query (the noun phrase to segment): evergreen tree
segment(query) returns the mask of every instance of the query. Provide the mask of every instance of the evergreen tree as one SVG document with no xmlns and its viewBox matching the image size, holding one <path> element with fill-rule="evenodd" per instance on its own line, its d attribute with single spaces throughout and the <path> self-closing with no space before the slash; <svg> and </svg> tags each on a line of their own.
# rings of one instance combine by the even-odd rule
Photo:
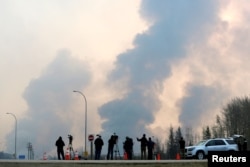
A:
<svg viewBox="0 0 250 167">
<path fill-rule="evenodd" d="M 182 134 L 181 129 L 179 126 L 175 134 L 175 146 L 176 148 L 174 149 L 178 151 L 180 147 L 179 145 L 179 141 L 181 138 L 182 136 L 183 138 Z"/>
<path fill-rule="evenodd" d="M 167 142 L 167 159 L 174 159 L 175 157 L 176 150 L 174 137 L 174 133 L 172 125 L 171 125 L 169 129 L 169 136 Z"/>
<path fill-rule="evenodd" d="M 218 132 L 218 127 L 217 126 L 213 126 L 212 129 L 212 134 L 213 138 L 218 138 L 219 137 Z"/>
<path fill-rule="evenodd" d="M 159 139 L 157 137 L 154 142 L 155 143 L 154 150 L 155 153 L 163 153 L 163 148 L 161 148 L 161 143 Z"/>
<path fill-rule="evenodd" d="M 180 127 L 177 128 L 179 129 L 177 129 L 175 137 L 178 142 L 182 136 L 183 138 L 182 132 Z"/>
<path fill-rule="evenodd" d="M 203 140 L 206 140 L 211 138 L 211 134 L 209 126 L 205 127 L 207 128 L 203 128 Z"/>
</svg>

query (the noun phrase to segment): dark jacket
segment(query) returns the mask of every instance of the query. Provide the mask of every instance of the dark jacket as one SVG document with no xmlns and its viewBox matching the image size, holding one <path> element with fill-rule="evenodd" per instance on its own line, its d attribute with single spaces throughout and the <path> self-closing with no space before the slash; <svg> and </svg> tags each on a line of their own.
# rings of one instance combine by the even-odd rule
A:
<svg viewBox="0 0 250 167">
<path fill-rule="evenodd" d="M 98 137 L 95 141 L 94 143 L 95 145 L 95 149 L 99 150 L 103 148 L 102 147 L 104 144 L 102 139 L 100 138 L 102 137 Z"/>
<path fill-rule="evenodd" d="M 110 139 L 108 141 L 108 147 L 109 149 L 113 149 L 113 148 L 116 143 L 114 136 L 112 135 Z"/>
<path fill-rule="evenodd" d="M 148 142 L 145 136 L 144 136 L 140 139 L 136 138 L 138 139 L 136 140 L 141 142 L 141 148 L 146 148 L 147 146 L 147 142 Z"/>
<path fill-rule="evenodd" d="M 148 145 L 148 150 L 151 151 L 149 150 L 153 150 L 155 143 L 150 139 L 148 142 L 147 147 Z"/>
<path fill-rule="evenodd" d="M 182 137 L 179 141 L 180 149 L 185 149 L 185 141 Z"/>
<path fill-rule="evenodd" d="M 133 149 L 133 140 L 131 138 L 127 137 L 126 138 L 126 139 L 124 143 L 124 146 L 123 147 L 126 152 L 132 151 Z"/>
<path fill-rule="evenodd" d="M 63 148 L 65 145 L 64 140 L 63 142 L 62 137 L 59 137 L 55 144 L 57 146 L 57 150 L 63 150 Z"/>
</svg>

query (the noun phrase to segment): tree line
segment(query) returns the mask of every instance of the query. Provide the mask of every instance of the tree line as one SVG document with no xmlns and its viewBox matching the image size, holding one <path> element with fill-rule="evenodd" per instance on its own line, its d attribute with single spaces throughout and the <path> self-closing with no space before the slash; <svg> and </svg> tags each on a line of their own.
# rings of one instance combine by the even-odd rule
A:
<svg viewBox="0 0 250 167">
<path fill-rule="evenodd" d="M 162 145 L 159 140 L 155 141 L 157 146 L 156 151 L 160 153 L 163 159 L 174 159 L 179 150 L 179 141 L 181 137 L 185 137 L 184 138 L 186 142 L 186 147 L 194 144 L 201 140 L 204 140 L 212 138 L 218 138 L 231 137 L 235 134 L 239 134 L 244 136 L 249 142 L 250 138 L 250 97 L 237 97 L 230 100 L 226 105 L 222 107 L 222 110 L 218 116 L 217 114 L 214 123 L 214 125 L 202 127 L 202 134 L 194 134 L 191 128 L 186 127 L 185 132 L 183 136 L 181 127 L 178 127 L 176 131 L 171 125 L 169 129 L 169 134 L 167 139 Z M 250 148 L 248 143 L 248 150 Z"/>
</svg>

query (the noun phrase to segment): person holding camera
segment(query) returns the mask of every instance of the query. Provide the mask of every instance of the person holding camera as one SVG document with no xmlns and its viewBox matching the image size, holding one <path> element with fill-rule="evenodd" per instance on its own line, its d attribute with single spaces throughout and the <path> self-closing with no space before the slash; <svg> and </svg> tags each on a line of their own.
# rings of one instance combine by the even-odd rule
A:
<svg viewBox="0 0 250 167">
<path fill-rule="evenodd" d="M 116 143 L 116 139 L 114 135 L 111 135 L 110 139 L 108 141 L 108 147 L 107 160 L 111 159 L 112 161 L 113 159 L 113 150 L 114 146 Z"/>
</svg>

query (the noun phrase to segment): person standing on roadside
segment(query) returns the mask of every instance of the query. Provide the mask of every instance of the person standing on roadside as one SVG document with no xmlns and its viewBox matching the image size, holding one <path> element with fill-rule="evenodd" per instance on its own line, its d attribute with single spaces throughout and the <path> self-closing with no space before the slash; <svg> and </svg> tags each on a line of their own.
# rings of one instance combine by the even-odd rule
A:
<svg viewBox="0 0 250 167">
<path fill-rule="evenodd" d="M 126 137 L 126 139 L 124 143 L 124 147 L 123 145 L 124 150 L 127 154 L 127 158 L 128 160 L 132 160 L 133 148 L 133 142 L 132 138 Z"/>
<path fill-rule="evenodd" d="M 137 141 L 141 142 L 141 159 L 143 160 L 144 159 L 145 161 L 146 157 L 146 149 L 148 141 L 147 142 L 146 136 L 144 133 L 143 136 L 141 139 L 137 138 Z"/>
<path fill-rule="evenodd" d="M 239 151 L 243 151 L 244 139 L 242 136 L 239 136 L 236 140 L 238 147 L 238 149 Z"/>
<path fill-rule="evenodd" d="M 96 135 L 99 137 L 95 140 L 94 145 L 95 143 L 95 160 L 100 160 L 101 153 L 102 147 L 104 144 L 102 139 L 100 135 Z"/>
<path fill-rule="evenodd" d="M 62 156 L 63 161 L 65 159 L 64 155 L 64 151 L 63 148 L 65 145 L 64 140 L 63 142 L 61 135 L 56 142 L 55 144 L 57 148 L 58 161 L 59 159 L 60 161 Z"/>
<path fill-rule="evenodd" d="M 112 161 L 113 159 L 113 150 L 114 146 L 116 143 L 116 142 L 115 138 L 112 134 L 110 138 L 108 141 L 108 147 L 107 160 L 111 159 Z"/>
<path fill-rule="evenodd" d="M 180 155 L 182 159 L 184 158 L 185 154 L 184 155 L 185 151 L 184 153 L 185 149 L 185 141 L 182 136 L 179 141 L 180 151 Z"/>
<path fill-rule="evenodd" d="M 155 143 L 151 140 L 151 137 L 149 137 L 149 139 L 147 143 L 148 153 L 148 160 L 153 160 L 153 152 Z"/>
</svg>

